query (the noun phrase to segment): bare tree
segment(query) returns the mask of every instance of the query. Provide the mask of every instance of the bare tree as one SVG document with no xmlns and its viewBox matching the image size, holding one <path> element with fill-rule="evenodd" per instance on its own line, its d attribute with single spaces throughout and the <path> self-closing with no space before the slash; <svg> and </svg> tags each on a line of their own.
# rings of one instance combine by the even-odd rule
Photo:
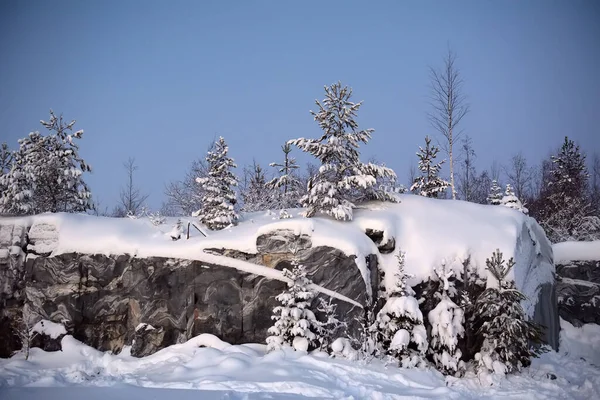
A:
<svg viewBox="0 0 600 400">
<path fill-rule="evenodd" d="M 598 153 L 594 153 L 591 159 L 590 176 L 590 194 L 591 202 L 595 215 L 600 216 L 600 156 Z"/>
<path fill-rule="evenodd" d="M 415 180 L 415 179 L 417 175 L 417 169 L 414 163 L 411 161 L 408 171 L 408 183 L 409 181 L 408 187 L 412 187 L 411 186 Z"/>
<path fill-rule="evenodd" d="M 523 200 L 529 196 L 528 190 L 531 184 L 534 174 L 533 170 L 529 167 L 525 158 L 521 152 L 519 152 L 511 158 L 509 165 L 504 167 L 503 169 L 514 190 L 516 197 Z"/>
<path fill-rule="evenodd" d="M 450 180 L 452 191 L 452 198 L 456 200 L 456 190 L 454 174 L 454 160 L 453 148 L 461 133 L 457 128 L 463 118 L 469 112 L 469 106 L 463 93 L 463 81 L 459 70 L 456 65 L 456 54 L 449 48 L 448 52 L 444 60 L 444 65 L 442 69 L 438 70 L 430 68 L 431 91 L 432 91 L 430 102 L 432 110 L 427 114 L 431 125 L 446 139 L 441 142 L 440 146 L 445 150 L 449 158 Z"/>
<path fill-rule="evenodd" d="M 131 215 L 137 215 L 147 199 L 149 195 L 142 193 L 140 189 L 134 184 L 134 174 L 138 167 L 135 163 L 135 158 L 130 157 L 123 165 L 127 172 L 127 183 L 121 190 L 118 208 L 125 215 L 120 215 L 118 216 Z"/>
</svg>

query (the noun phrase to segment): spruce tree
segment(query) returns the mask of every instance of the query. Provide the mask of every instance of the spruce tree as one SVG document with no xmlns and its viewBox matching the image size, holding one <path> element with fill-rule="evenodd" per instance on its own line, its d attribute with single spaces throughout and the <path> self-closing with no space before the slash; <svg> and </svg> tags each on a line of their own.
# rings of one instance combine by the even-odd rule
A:
<svg viewBox="0 0 600 400">
<path fill-rule="evenodd" d="M 228 147 L 223 137 L 220 137 L 215 143 L 214 148 L 208 152 L 206 159 L 209 167 L 208 176 L 196 178 L 196 182 L 201 185 L 204 191 L 202 199 L 202 207 L 192 215 L 198 217 L 201 223 L 205 224 L 210 229 L 215 230 L 219 230 L 236 223 L 239 218 L 234 209 L 236 202 L 236 194 L 233 188 L 238 184 L 237 179 L 234 175 L 231 170 L 236 167 L 233 159 L 228 156 Z"/>
<path fill-rule="evenodd" d="M 529 365 L 532 357 L 537 357 L 539 351 L 531 346 L 532 343 L 540 343 L 542 335 L 541 328 L 532 322 L 526 320 L 521 304 L 525 298 L 523 294 L 514 288 L 514 283 L 506 279 L 515 263 L 511 257 L 505 265 L 502 254 L 498 249 L 493 254 L 491 258 L 486 260 L 487 268 L 498 285 L 489 287 L 476 299 L 474 320 L 479 327 L 478 334 L 483 336 L 483 344 L 481 350 L 475 357 L 477 362 L 476 367 L 480 375 L 492 372 L 499 374 L 517 371 Z"/>
<path fill-rule="evenodd" d="M 493 180 L 491 185 L 489 194 L 487 198 L 488 204 L 495 205 L 500 205 L 503 197 L 501 186 L 498 184 L 497 180 Z"/>
<path fill-rule="evenodd" d="M 424 365 L 425 361 L 424 357 L 428 346 L 426 329 L 423 324 L 423 317 L 417 300 L 414 296 L 414 292 L 407 282 L 410 277 L 404 270 L 405 253 L 399 250 L 396 255 L 398 263 L 397 270 L 395 274 L 395 285 L 389 294 L 386 302 L 378 314 L 373 329 L 377 332 L 378 340 L 386 354 L 398 360 L 402 367 L 412 367 Z"/>
<path fill-rule="evenodd" d="M 549 238 L 553 243 L 570 240 L 592 240 L 600 238 L 599 223 L 591 210 L 590 203 L 586 195 L 587 183 L 589 176 L 585 163 L 585 157 L 581 152 L 578 145 L 566 137 L 558 155 L 552 157 L 552 165 L 547 189 L 544 193 L 547 199 L 544 209 L 540 211 L 539 221 Z"/>
<path fill-rule="evenodd" d="M 500 204 L 506 207 L 520 211 L 525 214 L 528 214 L 528 209 L 522 205 L 521 201 L 517 198 L 510 184 L 507 183 L 505 193 L 501 200 Z"/>
<path fill-rule="evenodd" d="M 464 336 L 464 310 L 451 300 L 450 296 L 457 293 L 453 283 L 450 279 L 453 273 L 447 267 L 444 261 L 442 263 L 441 269 L 434 269 L 440 282 L 439 302 L 435 308 L 429 312 L 428 319 L 431 326 L 431 337 L 429 350 L 436 368 L 445 374 L 456 374 L 461 372 L 463 368 L 461 360 L 462 353 L 458 346 L 458 340 Z"/>
<path fill-rule="evenodd" d="M 438 147 L 431 144 L 431 139 L 426 135 L 425 140 L 426 148 L 419 147 L 419 152 L 416 153 L 419 159 L 418 167 L 421 172 L 420 176 L 416 177 L 410 189 L 410 191 L 414 192 L 422 196 L 433 198 L 439 198 L 450 185 L 447 181 L 443 180 L 439 175 L 444 160 L 438 163 L 433 163 L 439 151 Z"/>
<path fill-rule="evenodd" d="M 273 162 L 268 165 L 277 168 L 279 175 L 267 183 L 268 186 L 273 189 L 277 189 L 280 191 L 278 201 L 280 209 L 298 207 L 301 188 L 301 183 L 299 179 L 296 175 L 299 167 L 297 164 L 296 159 L 290 155 L 292 149 L 290 144 L 287 143 L 282 146 L 282 150 L 284 154 L 284 160 L 281 164 Z"/>
<path fill-rule="evenodd" d="M 318 139 L 299 138 L 288 142 L 297 146 L 302 150 L 315 156 L 321 163 L 319 170 L 308 182 L 308 193 L 300 199 L 302 207 L 306 207 L 305 216 L 311 217 L 320 212 L 330 215 L 339 220 L 351 220 L 356 202 L 371 200 L 380 200 L 395 201 L 395 196 L 377 187 L 377 179 L 395 178 L 395 173 L 391 169 L 371 163 L 365 164 L 360 161 L 358 151 L 360 143 L 366 144 L 371 137 L 374 129 L 359 130 L 355 119 L 362 103 L 351 103 L 352 90 L 339 82 L 325 88 L 325 100 L 316 102 L 319 111 L 311 112 L 324 134 Z"/>
<path fill-rule="evenodd" d="M 304 266 L 294 261 L 292 270 L 284 269 L 283 276 L 288 279 L 288 289 L 275 298 L 281 305 L 274 308 L 272 319 L 276 322 L 267 330 L 271 335 L 266 339 L 268 352 L 285 346 L 290 346 L 297 350 L 306 351 L 321 341 L 319 335 L 320 325 L 310 307 L 312 301 L 316 294 L 310 287 L 311 281 L 307 278 Z"/>
<path fill-rule="evenodd" d="M 76 141 L 82 138 L 83 130 L 73 131 L 74 120 L 68 123 L 64 121 L 62 115 L 57 117 L 51 109 L 49 121 L 39 121 L 50 132 L 45 137 L 38 132 L 31 132 L 28 137 L 19 140 L 19 150 L 15 151 L 10 170 L 0 178 L 0 184 L 7 188 L 0 196 L 0 208 L 7 212 L 21 214 L 35 214 L 45 212 L 84 212 L 93 208 L 90 191 L 83 178 L 84 172 L 91 172 L 91 168 L 79 155 L 79 148 Z"/>
<path fill-rule="evenodd" d="M 251 168 L 245 168 L 245 182 L 241 191 L 241 195 L 243 203 L 242 211 L 247 212 L 251 212 L 267 210 L 277 207 L 277 200 L 276 195 L 273 189 L 267 185 L 265 174 L 261 166 L 254 161 Z"/>
</svg>

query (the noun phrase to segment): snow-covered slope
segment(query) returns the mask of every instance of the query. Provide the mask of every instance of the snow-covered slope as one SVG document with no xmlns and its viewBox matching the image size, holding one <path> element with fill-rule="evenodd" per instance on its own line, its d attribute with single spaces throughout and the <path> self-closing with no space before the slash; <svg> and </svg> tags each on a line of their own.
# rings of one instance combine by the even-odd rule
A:
<svg viewBox="0 0 600 400">
<path fill-rule="evenodd" d="M 32 349 L 29 361 L 24 361 L 22 353 L 5 360 L 0 359 L 0 398 L 60 400 L 80 398 L 97 399 L 111 398 L 136 400 L 169 398 L 188 399 L 396 399 L 404 398 L 437 399 L 493 398 L 532 399 L 591 399 L 600 397 L 600 370 L 581 359 L 579 353 L 575 354 L 549 352 L 534 360 L 532 366 L 499 382 L 497 386 L 483 388 L 475 378 L 445 378 L 433 369 L 400 369 L 392 365 L 386 366 L 376 360 L 367 365 L 342 359 L 330 358 L 324 353 L 296 352 L 290 349 L 280 350 L 265 354 L 265 345 L 252 344 L 231 346 L 210 335 L 201 335 L 185 343 L 171 346 L 150 356 L 139 359 L 129 356 L 127 348 L 119 355 L 103 353 L 82 344 L 70 336 L 65 336 L 62 341 L 62 351 L 48 353 L 38 349 Z M 587 333 L 572 327 L 563 341 L 582 352 L 591 350 Z"/>
<path fill-rule="evenodd" d="M 600 241 L 580 242 L 570 241 L 555 244 L 553 245 L 554 257 L 556 264 L 566 263 L 570 261 L 600 261 Z"/>
</svg>

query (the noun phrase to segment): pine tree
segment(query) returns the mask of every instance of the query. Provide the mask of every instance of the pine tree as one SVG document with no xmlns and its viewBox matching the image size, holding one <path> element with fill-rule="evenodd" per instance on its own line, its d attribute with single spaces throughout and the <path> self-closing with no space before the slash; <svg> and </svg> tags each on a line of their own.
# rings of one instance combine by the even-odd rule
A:
<svg viewBox="0 0 600 400">
<path fill-rule="evenodd" d="M 520 211 L 525 214 L 528 214 L 528 209 L 522 205 L 521 201 L 517 198 L 510 184 L 507 183 L 505 193 L 501 200 L 500 204 L 506 207 Z"/>
<path fill-rule="evenodd" d="M 424 365 L 424 359 L 428 344 L 426 330 L 423 324 L 423 317 L 413 291 L 406 281 L 411 277 L 404 270 L 405 253 L 399 250 L 396 255 L 398 262 L 398 269 L 395 275 L 395 286 L 390 293 L 386 302 L 378 314 L 373 328 L 377 333 L 378 341 L 386 353 L 399 361 L 400 365 L 404 367 L 412 367 Z"/>
<path fill-rule="evenodd" d="M 547 189 L 544 194 L 547 198 L 544 209 L 540 214 L 539 220 L 550 240 L 554 243 L 569 240 L 593 240 L 600 237 L 600 231 L 598 227 L 600 223 L 593 213 L 586 195 L 587 183 L 589 176 L 585 163 L 585 157 L 580 151 L 579 147 L 571 140 L 566 137 L 558 155 L 552 157 L 552 165 Z"/>
<path fill-rule="evenodd" d="M 454 283 L 450 280 L 452 273 L 443 261 L 441 268 L 435 270 L 439 280 L 441 292 L 439 295 L 440 300 L 436 307 L 428 313 L 428 319 L 431 326 L 431 338 L 429 351 L 438 370 L 446 374 L 456 374 L 462 371 L 463 367 L 460 360 L 462 353 L 458 346 L 458 340 L 464 336 L 464 310 L 452 301 L 450 297 L 452 293 L 456 294 Z"/>
<path fill-rule="evenodd" d="M 278 208 L 283 209 L 297 207 L 299 202 L 301 187 L 301 183 L 297 175 L 296 177 L 298 166 L 295 158 L 290 156 L 291 150 L 291 144 L 287 143 L 282 146 L 282 150 L 284 154 L 284 159 L 283 163 L 270 163 L 269 166 L 277 168 L 279 175 L 267 183 L 268 187 L 279 190 L 280 192 L 278 198 Z"/>
<path fill-rule="evenodd" d="M 230 169 L 237 167 L 236 166 L 233 159 L 228 156 L 228 147 L 223 137 L 220 137 L 215 143 L 214 148 L 208 152 L 206 159 L 209 166 L 208 177 L 198 177 L 196 180 L 198 184 L 202 185 L 204 192 L 202 199 L 202 207 L 192 215 L 198 217 L 201 223 L 205 224 L 209 229 L 216 230 L 222 229 L 237 222 L 238 216 L 233 208 L 236 203 L 236 194 L 232 187 L 237 186 L 237 180 Z"/>
<path fill-rule="evenodd" d="M 431 145 L 431 139 L 426 135 L 425 140 L 426 146 L 424 150 L 421 146 L 417 155 L 419 159 L 419 163 L 418 167 L 421 172 L 421 176 L 416 177 L 410 189 L 410 191 L 418 193 L 422 196 L 434 198 L 439 198 L 450 185 L 447 181 L 443 180 L 439 175 L 444 160 L 438 163 L 433 163 L 439 151 L 436 145 Z"/>
<path fill-rule="evenodd" d="M 532 357 L 537 357 L 540 351 L 531 347 L 530 343 L 540 343 L 542 335 L 541 328 L 532 322 L 526 320 L 524 312 L 521 306 L 521 301 L 525 299 L 524 295 L 514 288 L 514 282 L 508 282 L 506 278 L 516 262 L 511 258 L 506 265 L 502 255 L 498 248 L 486 262 L 487 268 L 497 283 L 497 287 L 488 287 L 476 300 L 474 318 L 479 326 L 478 333 L 484 338 L 481 350 L 476 356 L 478 374 L 483 374 L 491 372 L 499 374 L 516 371 L 529 365 Z"/>
<path fill-rule="evenodd" d="M 0 150 L 0 193 L 5 193 L 7 190 L 7 185 L 3 184 L 4 179 L 2 177 L 6 175 L 11 170 L 13 161 L 13 153 L 8 147 L 7 143 L 2 143 Z M 2 205 L 0 202 L 0 212 L 2 209 Z M 0 196 L 1 201 L 2 196 Z"/>
<path fill-rule="evenodd" d="M 500 205 L 503 197 L 501 188 L 497 181 L 497 180 L 494 179 L 490 188 L 490 190 L 489 194 L 487 198 L 488 204 L 495 205 Z"/>
<path fill-rule="evenodd" d="M 51 109 L 49 121 L 39 121 L 50 133 L 44 137 L 38 132 L 31 132 L 28 137 L 19 140 L 19 150 L 15 152 L 10 171 L 0 178 L 2 184 L 7 188 L 0 196 L 0 207 L 6 212 L 21 214 L 35 214 L 45 212 L 84 212 L 93 208 L 90 191 L 83 179 L 83 173 L 91 172 L 91 168 L 78 154 L 79 148 L 75 141 L 82 138 L 83 130 L 73 132 L 74 120 L 66 124 L 61 116 L 57 117 Z"/>
<path fill-rule="evenodd" d="M 299 351 L 306 351 L 320 341 L 319 333 L 320 325 L 310 307 L 312 301 L 316 294 L 310 287 L 311 281 L 307 278 L 304 266 L 294 261 L 292 270 L 284 269 L 283 276 L 288 279 L 288 289 L 275 298 L 281 305 L 274 308 L 272 318 L 276 323 L 267 331 L 272 335 L 266 339 L 268 352 L 285 346 L 290 346 Z"/>
<path fill-rule="evenodd" d="M 315 176 L 310 179 L 308 185 L 308 193 L 299 200 L 304 208 L 306 206 L 305 217 L 311 217 L 320 212 L 330 215 L 339 220 L 351 220 L 356 202 L 368 200 L 380 200 L 395 201 L 395 196 L 377 187 L 377 179 L 396 177 L 392 169 L 370 163 L 364 164 L 359 160 L 359 143 L 367 143 L 373 133 L 373 129 L 359 130 L 355 118 L 362 103 L 351 103 L 352 90 L 339 82 L 325 88 L 326 97 L 322 102 L 316 101 L 319 111 L 311 112 L 324 134 L 318 139 L 299 138 L 288 142 L 297 146 L 302 150 L 313 155 L 321 162 L 321 166 Z"/>
<path fill-rule="evenodd" d="M 244 184 L 241 191 L 242 200 L 243 202 L 242 211 L 247 212 L 252 212 L 268 210 L 277 207 L 277 198 L 275 192 L 271 187 L 267 186 L 265 174 L 261 166 L 254 160 L 252 167 L 244 169 Z"/>
</svg>

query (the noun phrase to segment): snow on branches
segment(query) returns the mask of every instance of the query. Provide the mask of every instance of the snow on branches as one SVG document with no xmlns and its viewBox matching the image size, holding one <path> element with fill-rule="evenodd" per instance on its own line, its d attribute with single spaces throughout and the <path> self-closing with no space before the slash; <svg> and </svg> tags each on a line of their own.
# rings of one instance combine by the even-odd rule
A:
<svg viewBox="0 0 600 400">
<path fill-rule="evenodd" d="M 321 325 L 309 307 L 316 294 L 310 287 L 311 281 L 307 278 L 304 266 L 294 261 L 292 270 L 283 269 L 283 276 L 288 279 L 288 289 L 275 298 L 281 305 L 274 308 L 272 319 L 276 322 L 268 331 L 271 335 L 266 339 L 268 352 L 285 346 L 290 346 L 299 351 L 307 351 L 310 346 L 320 342 L 319 333 Z"/>
<path fill-rule="evenodd" d="M 192 215 L 198 217 L 200 221 L 210 229 L 215 230 L 223 229 L 237 222 L 238 216 L 233 208 L 236 203 L 236 194 L 233 188 L 238 184 L 237 179 L 230 169 L 237 167 L 233 159 L 228 156 L 228 147 L 223 137 L 220 137 L 215 143 L 214 148 L 209 151 L 206 158 L 209 167 L 208 176 L 196 178 L 196 182 L 201 185 L 204 191 L 202 199 L 202 207 Z"/>
<path fill-rule="evenodd" d="M 426 197 L 439 198 L 450 185 L 450 183 L 439 177 L 440 170 L 444 162 L 444 160 L 438 163 L 433 162 L 437 156 L 439 150 L 437 146 L 431 144 L 431 140 L 427 135 L 425 138 L 426 148 L 419 147 L 419 151 L 417 154 L 419 161 L 418 167 L 421 172 L 421 175 L 415 178 L 410 190 Z"/>
<path fill-rule="evenodd" d="M 324 134 L 318 139 L 295 139 L 288 142 L 313 155 L 322 163 L 315 176 L 308 181 L 308 193 L 300 199 L 302 206 L 306 207 L 305 217 L 311 217 L 320 212 L 330 215 L 339 220 L 351 220 L 356 202 L 368 200 L 380 200 L 395 201 L 395 196 L 377 187 L 378 179 L 390 178 L 395 180 L 396 174 L 389 168 L 371 163 L 365 164 L 360 161 L 358 151 L 360 143 L 366 144 L 372 136 L 373 129 L 358 130 L 356 119 L 358 111 L 362 103 L 351 103 L 352 89 L 339 82 L 325 88 L 325 100 L 315 102 L 319 110 L 311 112 Z"/>
</svg>

